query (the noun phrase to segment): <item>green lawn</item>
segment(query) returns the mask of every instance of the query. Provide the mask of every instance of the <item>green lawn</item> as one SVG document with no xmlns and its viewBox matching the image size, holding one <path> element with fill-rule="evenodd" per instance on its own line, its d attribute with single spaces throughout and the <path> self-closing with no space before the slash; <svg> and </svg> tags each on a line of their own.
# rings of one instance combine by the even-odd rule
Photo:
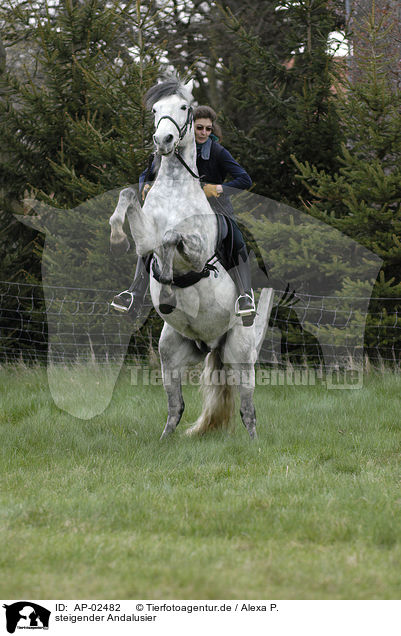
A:
<svg viewBox="0 0 401 636">
<path fill-rule="evenodd" d="M 1 594 L 3 598 L 80 598 L 119 599 L 128 598 L 205 599 L 211 598 L 366 599 L 399 599 L 401 591 L 401 404 L 401 376 L 390 373 L 366 378 L 362 390 L 329 392 L 322 387 L 258 387 L 256 394 L 259 440 L 251 443 L 239 419 L 234 431 L 196 439 L 185 437 L 182 430 L 199 415 L 200 398 L 195 387 L 185 389 L 186 411 L 178 432 L 164 443 L 158 442 L 166 415 L 166 401 L 162 387 L 132 387 L 128 369 L 122 370 L 109 409 L 90 421 L 76 419 L 55 407 L 48 388 L 46 370 L 17 367 L 0 367 L 1 484 Z"/>
</svg>

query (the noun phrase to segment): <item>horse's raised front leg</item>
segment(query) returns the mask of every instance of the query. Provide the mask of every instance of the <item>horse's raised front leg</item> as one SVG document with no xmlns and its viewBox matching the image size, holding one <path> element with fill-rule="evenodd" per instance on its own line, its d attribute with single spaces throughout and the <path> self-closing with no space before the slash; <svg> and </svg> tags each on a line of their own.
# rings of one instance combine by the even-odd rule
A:
<svg viewBox="0 0 401 636">
<path fill-rule="evenodd" d="M 175 309 L 176 305 L 176 300 L 175 293 L 171 285 L 174 277 L 174 260 L 177 252 L 184 258 L 190 268 L 196 271 L 202 271 L 204 264 L 204 243 L 201 237 L 197 233 L 189 234 L 183 234 L 174 229 L 167 230 L 163 237 L 162 243 L 156 251 L 161 261 L 161 269 L 159 281 L 163 284 L 159 299 L 159 308 L 160 312 L 167 315 Z"/>
<path fill-rule="evenodd" d="M 256 439 L 256 413 L 254 405 L 255 372 L 254 367 L 257 356 L 255 345 L 255 335 L 253 327 L 245 327 L 241 324 L 234 326 L 228 334 L 223 353 L 223 358 L 225 366 L 231 368 L 234 374 L 235 379 L 239 389 L 240 401 L 240 412 L 243 423 L 247 430 L 251 439 Z"/>
<path fill-rule="evenodd" d="M 188 365 L 200 362 L 205 357 L 197 348 L 194 342 L 182 336 L 169 325 L 165 322 L 159 342 L 159 353 L 161 358 L 163 383 L 168 399 L 168 415 L 167 422 L 161 436 L 161 440 L 165 438 L 175 430 L 182 416 L 185 405 L 182 395 L 181 378 L 181 373 Z"/>
<path fill-rule="evenodd" d="M 162 265 L 160 281 L 165 284 L 169 284 L 173 279 L 173 266 L 176 249 L 193 270 L 200 271 L 203 269 L 205 257 L 204 254 L 205 247 L 202 238 L 196 233 L 188 234 L 184 234 L 176 230 L 168 230 L 163 237 L 162 245 L 157 251 L 161 258 Z"/>
<path fill-rule="evenodd" d="M 157 252 L 161 260 L 161 265 L 160 282 L 164 285 L 162 286 L 159 298 L 159 308 L 160 312 L 167 315 L 171 313 L 176 308 L 176 300 L 175 293 L 171 285 L 173 280 L 173 264 L 175 251 L 180 240 L 180 235 L 173 230 L 169 230 L 163 237 L 163 242 Z"/>
<path fill-rule="evenodd" d="M 126 252 L 130 247 L 129 241 L 123 229 L 123 226 L 128 205 L 127 207 L 124 200 L 123 192 L 121 192 L 119 198 L 118 203 L 112 215 L 109 220 L 109 223 L 111 227 L 110 248 L 112 253 L 116 256 L 118 256 Z"/>
<path fill-rule="evenodd" d="M 123 229 L 126 214 L 129 222 L 131 233 L 135 241 L 137 253 L 142 256 L 153 250 L 153 225 L 151 221 L 144 213 L 139 203 L 136 191 L 132 188 L 125 188 L 120 193 L 117 205 L 109 221 L 111 228 L 110 246 L 112 253 L 118 255 L 127 251 L 130 245 L 127 236 Z"/>
<path fill-rule="evenodd" d="M 198 234 L 192 233 L 194 234 L 185 234 L 181 235 L 181 240 L 178 246 L 178 250 L 182 257 L 190 263 L 193 270 L 200 271 L 204 268 L 205 248 L 202 238 Z"/>
<path fill-rule="evenodd" d="M 175 251 L 181 240 L 181 235 L 174 230 L 169 230 L 164 234 L 161 246 L 156 250 L 161 259 L 161 265 L 160 282 L 163 284 L 171 285 L 173 278 L 173 264 Z"/>
</svg>

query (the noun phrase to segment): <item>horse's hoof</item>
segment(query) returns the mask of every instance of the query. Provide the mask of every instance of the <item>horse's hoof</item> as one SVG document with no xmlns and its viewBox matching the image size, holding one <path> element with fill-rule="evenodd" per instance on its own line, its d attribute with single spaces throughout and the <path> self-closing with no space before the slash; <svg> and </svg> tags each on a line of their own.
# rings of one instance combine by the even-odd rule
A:
<svg viewBox="0 0 401 636">
<path fill-rule="evenodd" d="M 249 327 L 253 326 L 255 318 L 256 313 L 251 314 L 246 316 L 242 316 L 242 323 L 244 327 Z"/>
<path fill-rule="evenodd" d="M 167 439 L 168 438 L 169 438 L 173 431 L 171 430 L 167 430 L 165 429 L 161 435 L 159 441 L 162 441 Z"/>
<path fill-rule="evenodd" d="M 117 242 L 111 242 L 110 244 L 110 248 L 112 255 L 116 257 L 124 255 L 130 248 L 130 244 L 127 237 L 121 241 Z"/>
<path fill-rule="evenodd" d="M 176 307 L 176 298 L 174 293 L 166 293 L 165 290 L 162 290 L 160 295 L 159 302 L 159 308 L 160 312 L 167 315 L 173 312 Z"/>
<path fill-rule="evenodd" d="M 176 307 L 172 305 L 165 303 L 159 305 L 159 311 L 162 313 L 167 315 L 173 312 Z"/>
</svg>

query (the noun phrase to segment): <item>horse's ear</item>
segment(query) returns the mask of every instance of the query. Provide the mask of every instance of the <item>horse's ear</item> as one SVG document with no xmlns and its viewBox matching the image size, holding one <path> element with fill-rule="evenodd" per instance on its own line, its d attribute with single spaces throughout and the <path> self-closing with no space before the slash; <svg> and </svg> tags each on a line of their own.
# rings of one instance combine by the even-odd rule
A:
<svg viewBox="0 0 401 636">
<path fill-rule="evenodd" d="M 193 79 L 191 79 L 185 84 L 185 88 L 192 96 L 192 94 L 194 83 Z"/>
</svg>

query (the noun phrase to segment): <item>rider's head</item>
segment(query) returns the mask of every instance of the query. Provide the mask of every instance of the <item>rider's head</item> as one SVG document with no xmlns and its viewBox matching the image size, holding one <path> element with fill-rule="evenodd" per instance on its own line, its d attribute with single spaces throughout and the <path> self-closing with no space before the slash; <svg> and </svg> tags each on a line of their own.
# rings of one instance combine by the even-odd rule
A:
<svg viewBox="0 0 401 636">
<path fill-rule="evenodd" d="M 194 118 L 195 136 L 196 142 L 202 144 L 206 142 L 211 133 L 215 134 L 220 140 L 221 136 L 221 131 L 219 126 L 217 123 L 217 114 L 210 106 L 199 106 L 194 109 Z"/>
</svg>

